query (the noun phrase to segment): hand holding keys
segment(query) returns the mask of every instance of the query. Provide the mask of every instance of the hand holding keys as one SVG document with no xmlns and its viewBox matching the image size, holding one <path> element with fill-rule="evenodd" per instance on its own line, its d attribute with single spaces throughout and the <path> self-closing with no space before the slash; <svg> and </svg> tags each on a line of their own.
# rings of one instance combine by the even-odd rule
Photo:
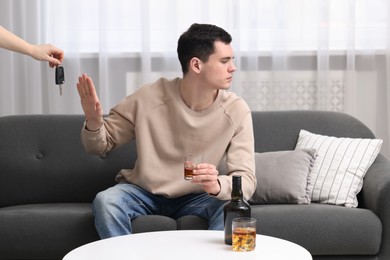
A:
<svg viewBox="0 0 390 260">
<path fill-rule="evenodd" d="M 55 70 L 55 81 L 56 85 L 59 85 L 60 93 L 61 97 L 62 95 L 62 85 L 64 82 L 65 81 L 64 70 L 62 66 L 57 66 Z"/>
</svg>

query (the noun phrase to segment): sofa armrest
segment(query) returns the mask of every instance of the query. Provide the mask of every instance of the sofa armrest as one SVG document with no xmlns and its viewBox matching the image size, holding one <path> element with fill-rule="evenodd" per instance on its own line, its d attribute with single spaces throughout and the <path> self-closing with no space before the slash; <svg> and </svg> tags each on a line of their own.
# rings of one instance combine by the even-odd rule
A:
<svg viewBox="0 0 390 260">
<path fill-rule="evenodd" d="M 383 211 L 390 208 L 390 161 L 380 154 L 379 155 L 369 169 L 364 179 L 362 191 L 363 204 L 365 208 L 367 208 L 375 212 L 379 217 L 384 213 Z"/>
<path fill-rule="evenodd" d="M 385 245 L 390 245 L 390 161 L 380 154 L 379 154 L 375 161 L 371 166 L 366 175 L 364 179 L 363 187 L 362 192 L 362 207 L 372 210 L 380 219 L 382 223 L 382 234 L 381 251 L 379 259 L 390 259 L 390 247 Z"/>
</svg>

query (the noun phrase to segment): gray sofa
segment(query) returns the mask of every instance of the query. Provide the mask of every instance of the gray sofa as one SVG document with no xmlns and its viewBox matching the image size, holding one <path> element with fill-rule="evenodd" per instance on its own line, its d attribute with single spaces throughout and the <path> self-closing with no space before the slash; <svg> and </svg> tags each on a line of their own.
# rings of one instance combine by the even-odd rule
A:
<svg viewBox="0 0 390 260">
<path fill-rule="evenodd" d="M 23 115 L 0 117 L 0 259 L 60 259 L 69 251 L 81 245 L 99 239 L 94 227 L 94 223 L 90 204 L 97 192 L 115 184 L 114 177 L 121 168 L 131 168 L 136 158 L 135 145 L 131 143 L 105 155 L 95 156 L 86 154 L 80 142 L 80 131 L 84 118 L 80 115 Z M 365 176 L 363 190 L 358 194 L 359 208 L 351 208 L 313 203 L 308 205 L 280 204 L 252 205 L 253 216 L 258 219 L 258 233 L 279 237 L 298 243 L 310 251 L 314 259 L 390 259 L 390 162 L 380 154 Z M 300 128 L 315 133 L 343 137 L 359 137 L 374 138 L 372 132 L 358 120 L 342 113 L 314 111 L 283 111 L 279 112 L 253 112 L 256 152 L 294 150 Z M 143 232 L 176 229 L 207 229 L 207 224 L 204 220 L 194 216 L 189 216 L 176 220 L 161 216 L 138 217 L 133 223 L 134 232 Z"/>
</svg>

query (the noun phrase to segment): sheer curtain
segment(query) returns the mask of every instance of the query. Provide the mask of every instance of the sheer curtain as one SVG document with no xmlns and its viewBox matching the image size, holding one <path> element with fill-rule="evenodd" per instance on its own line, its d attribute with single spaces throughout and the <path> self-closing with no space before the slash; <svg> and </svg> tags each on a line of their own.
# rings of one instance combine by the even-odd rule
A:
<svg viewBox="0 0 390 260">
<path fill-rule="evenodd" d="M 47 64 L 16 53 L 0 50 L 0 116 L 19 114 L 47 114 L 82 113 L 78 95 L 75 86 L 79 75 L 85 72 L 93 78 L 105 112 L 123 98 L 144 83 L 150 82 L 161 76 L 170 77 L 182 76 L 176 54 L 177 38 L 193 23 L 211 23 L 221 26 L 232 34 L 237 69 L 232 89 L 244 98 L 253 110 L 291 110 L 295 109 L 340 111 L 353 115 L 369 126 L 377 137 L 386 140 L 381 151 L 389 158 L 390 122 L 389 110 L 390 56 L 390 3 L 386 0 L 212 0 L 66 0 L 0 0 L 0 25 L 32 43 L 52 43 L 65 50 L 66 57 L 64 62 L 65 76 L 64 95 L 60 97 L 58 88 L 54 83 L 54 72 Z"/>
</svg>

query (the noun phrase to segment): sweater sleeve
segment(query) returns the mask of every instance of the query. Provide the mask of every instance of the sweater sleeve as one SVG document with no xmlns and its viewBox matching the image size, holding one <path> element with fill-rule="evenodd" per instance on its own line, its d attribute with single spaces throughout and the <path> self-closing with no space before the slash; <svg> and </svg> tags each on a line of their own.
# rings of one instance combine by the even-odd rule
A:
<svg viewBox="0 0 390 260">
<path fill-rule="evenodd" d="M 124 100 L 111 110 L 108 117 L 104 118 L 103 126 L 97 131 L 89 131 L 85 126 L 85 122 L 82 129 L 81 134 L 81 138 L 84 148 L 88 153 L 100 155 L 108 152 L 128 142 L 134 138 L 134 125 L 132 121 L 130 116 L 125 111 L 126 106 L 128 106 L 128 99 L 124 99 Z"/>
<path fill-rule="evenodd" d="M 219 180 L 221 187 L 221 191 L 216 197 L 222 200 L 231 200 L 232 182 L 232 175 L 238 175 L 242 176 L 242 189 L 245 200 L 249 200 L 255 191 L 256 185 L 255 167 L 254 152 L 254 141 L 252 119 L 250 110 L 249 110 L 236 127 L 236 131 L 229 145 L 226 155 L 226 161 L 227 171 L 226 175 L 220 175 Z"/>
</svg>

